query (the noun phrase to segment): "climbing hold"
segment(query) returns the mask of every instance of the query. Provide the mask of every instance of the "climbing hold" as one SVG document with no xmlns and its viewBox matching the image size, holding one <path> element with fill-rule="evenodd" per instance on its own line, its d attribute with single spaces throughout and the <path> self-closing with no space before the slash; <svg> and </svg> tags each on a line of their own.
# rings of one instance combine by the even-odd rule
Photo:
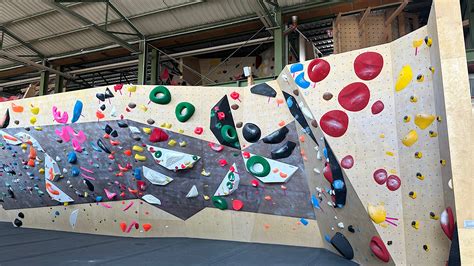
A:
<svg viewBox="0 0 474 266">
<path fill-rule="evenodd" d="M 417 174 L 416 172 L 416 177 L 421 180 L 424 180 L 425 176 L 424 178 L 424 174 L 423 176 L 422 174 L 418 172 Z"/>
<path fill-rule="evenodd" d="M 443 167 L 444 166 L 446 165 L 446 160 L 442 159 L 441 158 L 440 163 Z"/>
<path fill-rule="evenodd" d="M 228 164 L 227 160 L 223 159 L 220 159 L 219 161 L 219 165 L 222 167 L 226 166 Z"/>
<path fill-rule="evenodd" d="M 414 156 L 416 156 L 414 157 L 418 159 L 422 158 L 422 152 L 415 152 Z"/>
<path fill-rule="evenodd" d="M 352 233 L 355 233 L 355 230 L 353 225 L 349 225 L 348 227 L 348 231 Z"/>
<path fill-rule="evenodd" d="M 323 95 L 323 99 L 327 101 L 331 100 L 333 96 L 333 94 L 329 92 L 325 92 Z"/>
<path fill-rule="evenodd" d="M 24 224 L 23 223 L 20 219 L 16 218 L 15 219 L 13 222 L 14 227 L 20 227 Z"/>
<path fill-rule="evenodd" d="M 423 247 L 423 249 L 427 252 L 430 250 L 428 245 L 424 244 Z"/>
<path fill-rule="evenodd" d="M 237 110 L 239 107 L 240 106 L 236 104 L 232 104 L 231 107 L 232 110 Z"/>
<path fill-rule="evenodd" d="M 418 82 L 423 82 L 424 80 L 424 76 L 421 74 L 419 74 L 416 79 L 417 79 Z"/>
<path fill-rule="evenodd" d="M 72 151 L 68 153 L 67 157 L 67 161 L 72 164 L 75 164 L 77 161 L 77 156 L 75 152 L 73 151 Z"/>
<path fill-rule="evenodd" d="M 150 194 L 145 194 L 147 195 L 142 196 L 142 200 L 143 200 L 150 204 L 157 205 L 161 205 L 161 200 L 154 196 Z"/>
<path fill-rule="evenodd" d="M 151 101 L 157 104 L 163 104 L 161 105 L 168 104 L 171 100 L 171 94 L 169 90 L 164 86 L 157 86 L 150 92 L 149 97 L 150 101 Z"/>
<path fill-rule="evenodd" d="M 375 237 L 372 237 L 369 246 L 370 244 L 370 248 L 374 255 L 382 261 L 387 263 L 388 262 L 390 261 L 390 254 L 387 249 L 383 241 L 378 236 L 373 236 Z"/>
<path fill-rule="evenodd" d="M 403 120 L 406 124 L 407 123 L 411 121 L 411 117 L 407 115 L 408 116 L 404 116 Z"/>
<path fill-rule="evenodd" d="M 441 213 L 440 218 L 440 224 L 443 231 L 450 240 L 452 240 L 454 233 L 455 227 L 454 216 L 451 207 L 448 207 Z"/>
<path fill-rule="evenodd" d="M 146 161 L 146 156 L 141 155 L 137 154 L 135 154 L 134 158 L 136 159 L 134 160 L 141 161 Z"/>
<path fill-rule="evenodd" d="M 266 83 L 260 83 L 262 84 L 258 84 L 250 88 L 250 92 L 253 94 L 255 94 L 270 97 L 276 97 L 277 94 L 275 90 L 270 86 Z"/>
<path fill-rule="evenodd" d="M 419 221 L 413 221 L 412 220 L 411 225 L 414 229 L 419 229 L 420 224 Z"/>
<path fill-rule="evenodd" d="M 194 184 L 191 189 L 189 191 L 186 196 L 186 198 L 193 198 L 198 196 L 199 194 L 196 186 Z"/>
<path fill-rule="evenodd" d="M 333 110 L 324 114 L 321 118 L 319 123 L 322 130 L 328 135 L 334 137 L 340 137 L 344 135 L 347 130 L 349 121 L 349 118 L 345 112 L 338 110 Z"/>
<path fill-rule="evenodd" d="M 144 150 L 144 148 L 140 146 L 136 145 L 135 144 L 132 148 L 133 151 L 139 152 L 143 152 Z"/>
<path fill-rule="evenodd" d="M 321 81 L 323 80 L 329 75 L 330 71 L 330 64 L 326 61 L 323 59 L 317 58 L 312 60 L 309 64 L 307 68 L 307 73 L 311 81 L 316 83 Z"/>
<path fill-rule="evenodd" d="M 418 135 L 416 131 L 417 130 L 412 130 L 402 139 L 402 143 L 406 146 L 409 147 L 413 145 L 418 139 Z"/>
<path fill-rule="evenodd" d="M 201 135 L 203 132 L 203 128 L 201 127 L 197 127 L 194 129 L 194 133 L 198 135 Z"/>
<path fill-rule="evenodd" d="M 222 126 L 221 130 L 220 130 L 222 138 L 224 139 L 224 141 L 231 143 L 237 142 L 238 140 L 237 132 L 236 132 L 235 128 L 230 125 L 226 125 Z"/>
<path fill-rule="evenodd" d="M 153 129 L 150 135 L 149 140 L 151 142 L 156 143 L 154 142 L 159 142 L 168 140 L 168 134 L 166 134 L 166 132 L 159 128 L 153 128 Z"/>
<path fill-rule="evenodd" d="M 13 112 L 20 113 L 24 111 L 24 107 L 20 105 L 17 105 L 14 103 L 11 104 Z"/>
<path fill-rule="evenodd" d="M 272 144 L 274 144 L 279 143 L 283 141 L 289 131 L 287 127 L 285 126 L 276 131 L 273 132 L 261 140 L 265 143 Z"/>
<path fill-rule="evenodd" d="M 246 165 L 247 170 L 253 175 L 257 177 L 263 177 L 267 176 L 270 172 L 270 165 L 267 160 L 263 157 L 256 155 L 254 155 L 247 160 Z M 261 169 L 257 170 L 258 168 L 254 166 L 259 165 Z"/>
<path fill-rule="evenodd" d="M 221 145 L 215 143 L 209 142 L 208 146 L 209 144 L 209 146 L 213 151 L 220 152 L 225 148 L 223 147 L 225 146 Z"/>
<path fill-rule="evenodd" d="M 395 175 L 390 175 L 387 179 L 386 184 L 387 188 L 391 191 L 396 191 L 401 185 L 401 181 L 399 177 Z"/>
<path fill-rule="evenodd" d="M 376 52 L 364 52 L 356 57 L 354 61 L 354 70 L 356 74 L 360 79 L 365 80 L 371 80 L 377 77 L 380 73 L 383 67 L 384 61 L 382 55 Z"/>
<path fill-rule="evenodd" d="M 253 143 L 257 142 L 260 138 L 261 136 L 261 132 L 260 128 L 256 125 L 252 123 L 246 123 L 243 128 L 242 131 L 243 137 L 249 142 Z"/>
<path fill-rule="evenodd" d="M 226 200 L 221 197 L 216 196 L 212 196 L 212 202 L 215 207 L 222 210 L 226 210 L 228 207 Z"/>
<path fill-rule="evenodd" d="M 435 119 L 436 118 L 434 115 L 418 114 L 415 117 L 414 123 L 421 129 L 425 129 L 430 126 Z"/>
<path fill-rule="evenodd" d="M 97 142 L 98 147 L 102 149 L 105 152 L 109 154 L 111 154 L 111 152 L 102 140 L 103 139 L 98 139 Z"/>
<path fill-rule="evenodd" d="M 435 220 L 439 220 L 439 216 L 437 216 L 434 212 L 430 212 L 430 214 L 429 214 L 431 219 Z"/>
<path fill-rule="evenodd" d="M 431 38 L 427 36 L 424 38 L 424 40 L 425 44 L 429 47 L 433 46 L 432 45 L 432 38 Z"/>
<path fill-rule="evenodd" d="M 0 120 L 0 128 L 7 128 L 10 122 L 10 116 L 9 109 L 7 108 L 5 113 L 3 117 Z"/>
<path fill-rule="evenodd" d="M 354 252 L 352 247 L 349 242 L 343 234 L 339 232 L 338 232 L 331 238 L 330 242 L 337 251 L 345 258 L 349 260 L 352 260 L 354 256 Z"/>
<path fill-rule="evenodd" d="M 172 138 L 169 142 L 168 140 L 168 145 L 172 147 L 174 147 L 177 143 L 177 141 L 173 139 Z"/>
<path fill-rule="evenodd" d="M 411 81 L 413 77 L 413 73 L 411 68 L 410 65 L 404 65 L 399 73 L 397 81 L 395 86 L 395 90 L 398 92 L 404 89 L 408 86 Z"/>
<path fill-rule="evenodd" d="M 382 101 L 379 100 L 377 101 L 372 105 L 371 110 L 372 114 L 374 114 L 374 115 L 379 113 L 383 111 L 384 107 L 384 105 Z"/>
<path fill-rule="evenodd" d="M 363 110 L 367 106 L 370 99 L 370 91 L 368 87 L 364 83 L 360 82 L 354 82 L 344 87 L 340 92 L 338 96 L 338 101 L 343 108 L 349 111 L 357 112 Z"/>
<path fill-rule="evenodd" d="M 230 97 L 234 100 L 239 100 L 240 102 L 240 94 L 238 92 L 234 91 L 230 94 Z"/>
<path fill-rule="evenodd" d="M 437 133 L 433 131 L 429 131 L 429 136 L 432 137 L 436 137 L 439 135 Z"/>
<path fill-rule="evenodd" d="M 121 128 L 127 128 L 128 126 L 128 124 L 126 122 L 122 121 L 117 121 L 117 125 Z"/>
<path fill-rule="evenodd" d="M 71 172 L 72 176 L 79 176 L 80 172 L 79 168 L 75 167 L 72 167 Z"/>
<path fill-rule="evenodd" d="M 30 119 L 30 122 L 33 126 L 37 121 L 37 120 L 36 116 L 32 116 Z"/>
<path fill-rule="evenodd" d="M 340 164 L 342 165 L 340 166 L 346 169 L 349 169 L 353 167 L 354 163 L 354 158 L 350 155 L 345 156 L 343 159 L 342 159 Z"/>
<path fill-rule="evenodd" d="M 410 192 L 409 193 L 409 197 L 413 199 L 416 199 L 417 195 L 416 192 L 412 191 Z"/>
<path fill-rule="evenodd" d="M 252 181 L 251 179 L 251 185 L 254 187 L 258 187 L 259 186 L 259 182 L 257 180 L 253 179 Z"/>
<path fill-rule="evenodd" d="M 333 176 L 332 174 L 331 167 L 329 163 L 326 163 L 324 168 L 323 171 L 323 175 L 327 181 L 331 184 L 334 182 Z"/>
<path fill-rule="evenodd" d="M 98 120 L 103 119 L 105 116 L 105 114 L 98 110 L 96 112 L 96 116 Z"/>
<path fill-rule="evenodd" d="M 283 146 L 279 147 L 276 148 L 271 151 L 271 158 L 274 159 L 280 159 L 289 157 L 292 153 L 296 146 L 296 143 L 295 143 L 291 141 L 287 141 Z"/>
<path fill-rule="evenodd" d="M 304 72 L 299 73 L 294 79 L 295 83 L 300 87 L 304 89 L 305 89 L 309 88 L 310 84 L 311 83 L 307 81 L 304 76 Z M 296 93 L 295 93 L 296 95 L 298 94 Z"/>
<path fill-rule="evenodd" d="M 410 102 L 415 103 L 419 100 L 418 99 L 416 96 L 412 95 L 411 97 L 410 95 Z"/>
<path fill-rule="evenodd" d="M 150 229 L 151 231 L 152 225 L 148 223 L 146 223 L 142 225 L 143 228 L 145 232 L 148 232 Z"/>
<path fill-rule="evenodd" d="M 155 120 L 154 120 L 150 118 L 148 119 L 147 120 L 147 124 L 152 125 L 155 123 Z"/>
<path fill-rule="evenodd" d="M 188 102 L 181 102 L 176 106 L 175 110 L 175 114 L 178 121 L 183 122 L 183 123 L 187 121 L 191 118 L 195 111 L 195 106 Z"/>
<path fill-rule="evenodd" d="M 30 110 L 33 115 L 38 115 L 40 110 L 39 107 L 35 106 L 34 107 L 31 103 L 31 107 Z"/>
<path fill-rule="evenodd" d="M 75 103 L 73 111 L 73 116 L 71 120 L 71 123 L 74 123 L 78 121 L 78 120 L 81 116 L 83 107 L 83 103 L 79 100 L 78 99 Z"/>
<path fill-rule="evenodd" d="M 373 222 L 377 224 L 383 223 L 386 219 L 386 215 L 387 215 L 384 204 L 372 205 L 369 203 L 367 208 L 368 212 L 369 215 Z"/>
<path fill-rule="evenodd" d="M 120 225 L 120 229 L 121 227 L 122 232 L 126 232 L 127 228 L 127 224 L 125 222 L 121 222 Z"/>
</svg>

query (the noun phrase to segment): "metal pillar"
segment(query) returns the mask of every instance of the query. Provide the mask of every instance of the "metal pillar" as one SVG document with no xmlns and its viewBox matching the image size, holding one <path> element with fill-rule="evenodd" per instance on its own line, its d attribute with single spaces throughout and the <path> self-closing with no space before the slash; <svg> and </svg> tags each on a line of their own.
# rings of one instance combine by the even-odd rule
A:
<svg viewBox="0 0 474 266">
<path fill-rule="evenodd" d="M 55 86 L 54 93 L 59 93 L 64 92 L 64 77 L 60 75 L 56 75 L 55 82 Z M 55 69 L 62 72 L 63 71 L 63 67 L 61 66 L 57 66 Z"/>
<path fill-rule="evenodd" d="M 145 85 L 146 83 L 147 69 L 147 45 L 145 40 L 141 40 L 139 44 L 140 53 L 138 57 L 138 82 L 137 80 L 138 85 Z"/>
<path fill-rule="evenodd" d="M 277 27 L 274 31 L 274 71 L 275 75 L 278 75 L 283 69 L 286 64 L 285 63 L 285 37 L 283 33 L 284 29 L 284 25 L 283 20 L 282 13 L 280 8 L 276 8 L 275 11 L 275 19 L 277 23 Z"/>
<path fill-rule="evenodd" d="M 303 35 L 301 34 L 299 34 L 298 45 L 299 43 L 299 61 L 302 62 L 306 61 L 306 41 Z"/>
<path fill-rule="evenodd" d="M 40 96 L 45 95 L 47 94 L 48 88 L 49 78 L 50 72 L 47 70 L 43 70 L 41 73 L 39 90 L 39 94 Z M 43 64 L 43 66 L 48 67 L 49 67 L 49 65 L 44 59 Z"/>
<path fill-rule="evenodd" d="M 159 80 L 160 71 L 159 66 L 160 56 L 159 52 L 155 49 L 153 49 L 151 53 L 151 77 L 150 84 L 153 85 L 158 84 Z"/>
</svg>

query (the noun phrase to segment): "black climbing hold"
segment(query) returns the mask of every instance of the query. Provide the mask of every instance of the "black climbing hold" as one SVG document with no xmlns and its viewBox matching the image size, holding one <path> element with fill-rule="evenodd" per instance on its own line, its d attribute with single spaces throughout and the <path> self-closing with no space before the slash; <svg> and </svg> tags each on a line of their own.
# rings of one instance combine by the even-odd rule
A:
<svg viewBox="0 0 474 266">
<path fill-rule="evenodd" d="M 7 189 L 10 198 L 15 198 L 15 195 L 11 187 L 9 187 L 8 190 Z"/>
<path fill-rule="evenodd" d="M 303 131 L 310 136 L 315 143 L 319 146 L 319 145 L 313 133 L 310 128 L 308 123 L 305 118 L 295 98 L 289 94 L 285 92 L 283 92 L 288 108 L 289 108 L 290 112 L 297 122 L 303 127 Z"/>
<path fill-rule="evenodd" d="M 355 229 L 354 229 L 353 225 L 349 225 L 348 227 L 348 231 L 352 233 L 355 233 Z"/>
<path fill-rule="evenodd" d="M 387 245 L 392 245 L 392 241 L 388 240 L 390 241 L 387 241 Z"/>
<path fill-rule="evenodd" d="M 156 122 L 154 120 L 150 118 L 150 119 L 147 120 L 147 123 L 150 125 L 154 124 Z"/>
<path fill-rule="evenodd" d="M 129 108 L 134 109 L 136 106 L 136 104 L 132 102 L 131 101 L 128 105 Z"/>
<path fill-rule="evenodd" d="M 104 111 L 105 111 L 106 107 L 105 104 L 102 104 L 100 107 L 101 110 Z"/>
<path fill-rule="evenodd" d="M 240 149 L 240 145 L 236 131 L 232 114 L 228 100 L 227 95 L 226 95 L 210 109 L 210 130 L 214 135 L 221 145 L 225 145 L 234 148 Z"/>
<path fill-rule="evenodd" d="M 272 97 L 276 97 L 277 93 L 276 92 L 272 87 L 265 83 L 264 83 L 253 86 L 250 90 L 251 92 L 251 93 L 260 95 L 265 96 Z"/>
<path fill-rule="evenodd" d="M 111 136 L 115 138 L 118 137 L 118 132 L 115 130 L 113 130 L 110 134 Z"/>
<path fill-rule="evenodd" d="M 103 139 L 98 139 L 97 141 L 97 145 L 105 152 L 109 154 L 111 154 L 111 151 L 107 148 L 105 144 L 102 140 Z"/>
<path fill-rule="evenodd" d="M 18 217 L 23 219 L 25 217 L 23 213 L 21 211 L 18 215 Z"/>
<path fill-rule="evenodd" d="M 104 129 L 107 134 L 111 134 L 113 130 L 113 128 L 107 124 Z"/>
<path fill-rule="evenodd" d="M 118 121 L 117 123 L 120 128 L 127 128 L 128 126 L 128 124 L 122 121 Z"/>
<path fill-rule="evenodd" d="M 0 128 L 4 128 L 8 127 L 10 120 L 10 118 L 9 109 L 7 109 L 5 114 L 2 118 L 1 120 L 0 118 Z"/>
<path fill-rule="evenodd" d="M 282 146 L 272 150 L 271 153 L 271 158 L 274 159 L 280 159 L 289 157 L 292 153 L 296 146 L 296 143 L 295 143 L 291 141 L 288 141 Z"/>
<path fill-rule="evenodd" d="M 96 97 L 101 101 L 105 101 L 105 94 L 103 93 L 96 93 Z"/>
<path fill-rule="evenodd" d="M 105 91 L 105 95 L 104 93 L 105 99 L 113 98 L 114 96 L 114 94 L 110 91 L 111 90 L 107 87 Z"/>
<path fill-rule="evenodd" d="M 24 128 L 26 131 L 30 131 L 31 130 L 30 127 L 26 127 Z"/>
<path fill-rule="evenodd" d="M 17 227 L 21 227 L 23 224 L 21 220 L 17 218 L 16 218 L 13 223 L 14 226 Z"/>
<path fill-rule="evenodd" d="M 339 232 L 337 232 L 331 239 L 331 243 L 338 252 L 345 258 L 351 261 L 354 257 L 354 252 L 352 246 L 343 234 Z"/>
<path fill-rule="evenodd" d="M 283 141 L 289 131 L 287 127 L 285 126 L 276 131 L 273 132 L 264 138 L 262 139 L 264 143 L 273 144 L 279 143 Z"/>
<path fill-rule="evenodd" d="M 256 125 L 252 123 L 246 123 L 243 128 L 242 131 L 243 137 L 249 142 L 253 143 L 257 142 L 260 138 L 261 136 L 261 132 L 260 128 Z"/>
<path fill-rule="evenodd" d="M 84 183 L 85 183 L 89 190 L 93 192 L 94 190 L 94 186 L 89 180 L 85 179 L 84 178 Z"/>
<path fill-rule="evenodd" d="M 327 158 L 329 159 L 329 163 L 333 179 L 333 183 L 331 185 L 333 189 L 335 193 L 334 199 L 335 197 L 336 208 L 343 208 L 346 202 L 347 191 L 346 187 L 344 183 L 344 177 L 340 166 L 333 152 L 325 138 L 324 141 L 327 153 Z M 337 187 L 334 184 L 341 185 Z M 340 182 L 335 182 L 337 179 Z"/>
</svg>

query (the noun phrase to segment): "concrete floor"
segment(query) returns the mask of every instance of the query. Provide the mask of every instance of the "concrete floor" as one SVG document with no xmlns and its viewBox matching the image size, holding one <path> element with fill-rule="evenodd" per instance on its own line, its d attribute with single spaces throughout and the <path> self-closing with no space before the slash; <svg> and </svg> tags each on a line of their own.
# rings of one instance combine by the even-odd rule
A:
<svg viewBox="0 0 474 266">
<path fill-rule="evenodd" d="M 323 249 L 319 249 L 274 245 L 182 238 L 163 238 L 141 239 L 103 236 L 20 228 L 14 228 L 11 223 L 0 223 L 0 265 L 106 265 L 180 265 L 357 265 Z"/>
</svg>

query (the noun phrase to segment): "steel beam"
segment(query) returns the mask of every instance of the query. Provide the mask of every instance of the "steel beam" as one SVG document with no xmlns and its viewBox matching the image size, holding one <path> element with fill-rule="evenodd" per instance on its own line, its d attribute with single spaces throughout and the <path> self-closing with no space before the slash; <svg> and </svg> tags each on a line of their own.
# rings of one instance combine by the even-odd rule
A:
<svg viewBox="0 0 474 266">
<path fill-rule="evenodd" d="M 160 56 L 159 52 L 155 49 L 153 49 L 151 53 L 151 77 L 150 84 L 158 84 L 160 71 L 159 66 Z"/>
<path fill-rule="evenodd" d="M 69 17 L 81 22 L 88 28 L 92 29 L 106 37 L 111 40 L 117 44 L 134 53 L 139 52 L 139 51 L 127 42 L 112 34 L 108 32 L 104 29 L 86 18 L 78 14 L 67 7 L 59 3 L 53 2 L 47 2 L 50 6 L 60 12 Z"/>
<path fill-rule="evenodd" d="M 39 96 L 46 95 L 48 91 L 49 80 L 49 76 L 50 72 L 46 69 L 44 69 L 41 73 L 39 89 Z M 44 60 L 43 59 L 43 64 L 45 67 L 49 67 L 47 62 Z"/>
<path fill-rule="evenodd" d="M 60 75 L 56 75 L 55 80 L 55 87 L 54 92 L 57 93 L 64 92 L 64 77 Z M 63 67 L 61 66 L 57 66 L 56 69 L 61 72 L 63 71 Z"/>
<path fill-rule="evenodd" d="M 278 27 L 273 31 L 274 43 L 274 70 L 275 74 L 277 74 L 281 72 L 286 64 L 285 63 L 285 37 L 283 31 L 284 24 L 283 21 L 282 13 L 280 8 L 276 8 L 278 9 L 275 9 L 275 19 L 278 24 Z"/>
<path fill-rule="evenodd" d="M 146 83 L 147 69 L 147 44 L 145 40 L 144 40 L 139 43 L 140 53 L 138 57 L 138 85 L 145 85 Z"/>
<path fill-rule="evenodd" d="M 116 14 L 120 16 L 123 21 L 131 28 L 135 31 L 136 35 L 141 39 L 145 38 L 144 37 L 144 36 L 135 26 L 129 19 L 125 16 L 108 0 L 106 2 L 106 3 Z"/>
<path fill-rule="evenodd" d="M 26 42 L 19 37 L 15 34 L 10 31 L 6 28 L 2 26 L 0 26 L 0 31 L 2 31 L 2 37 L 4 32 L 5 33 L 14 39 L 18 42 L 26 47 L 37 54 L 39 58 L 44 58 L 45 56 L 38 50 L 29 43 Z"/>
</svg>

